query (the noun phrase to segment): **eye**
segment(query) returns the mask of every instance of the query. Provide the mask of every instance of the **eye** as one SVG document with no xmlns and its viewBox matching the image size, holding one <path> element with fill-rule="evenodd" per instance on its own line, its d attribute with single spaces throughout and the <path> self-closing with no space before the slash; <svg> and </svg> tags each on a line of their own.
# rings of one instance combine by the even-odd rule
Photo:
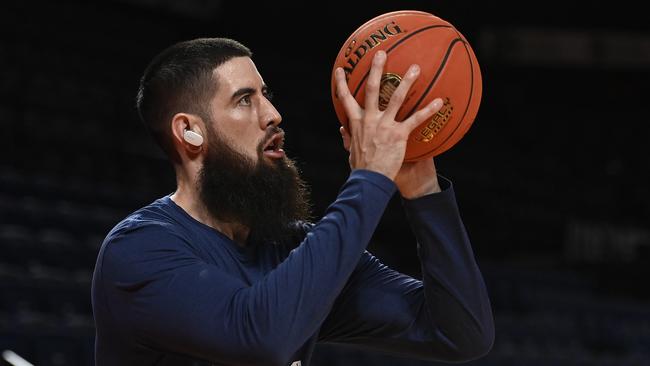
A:
<svg viewBox="0 0 650 366">
<path fill-rule="evenodd" d="M 263 92 L 263 94 L 267 100 L 271 101 L 273 98 L 273 93 L 269 90 L 267 90 Z"/>
<path fill-rule="evenodd" d="M 250 106 L 251 104 L 251 100 L 250 95 L 246 95 L 239 99 L 238 104 L 241 105 L 246 106 Z"/>
</svg>

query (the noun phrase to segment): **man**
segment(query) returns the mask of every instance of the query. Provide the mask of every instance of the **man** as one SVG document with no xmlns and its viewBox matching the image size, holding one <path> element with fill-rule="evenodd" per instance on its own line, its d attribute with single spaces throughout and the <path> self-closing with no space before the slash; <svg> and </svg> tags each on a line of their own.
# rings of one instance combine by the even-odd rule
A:
<svg viewBox="0 0 650 366">
<path fill-rule="evenodd" d="M 494 327 L 487 292 L 458 212 L 450 182 L 438 179 L 432 160 L 403 164 L 407 137 L 411 130 L 442 107 L 439 99 L 399 124 L 394 117 L 418 72 L 416 65 L 407 73 L 384 112 L 377 107 L 379 83 L 387 55 L 378 52 L 368 79 L 366 109 L 360 108 L 348 91 L 342 71 L 337 71 L 338 95 L 343 101 L 350 121 L 350 131 L 341 130 L 345 147 L 350 153 L 351 174 L 323 218 L 314 224 L 307 223 L 307 200 L 304 185 L 292 163 L 284 154 L 280 115 L 270 102 L 270 95 L 245 46 L 229 39 L 199 39 L 176 44 L 158 55 L 145 70 L 137 97 L 141 117 L 174 165 L 177 179 L 176 191 L 131 214 L 108 234 L 100 251 L 93 279 L 92 299 L 97 330 L 96 365 L 308 365 L 316 342 L 348 343 L 402 355 L 432 360 L 459 361 L 474 359 L 487 353 L 493 342 Z M 399 189 L 417 240 L 423 275 L 422 282 L 385 267 L 365 249 L 395 188 Z"/>
</svg>

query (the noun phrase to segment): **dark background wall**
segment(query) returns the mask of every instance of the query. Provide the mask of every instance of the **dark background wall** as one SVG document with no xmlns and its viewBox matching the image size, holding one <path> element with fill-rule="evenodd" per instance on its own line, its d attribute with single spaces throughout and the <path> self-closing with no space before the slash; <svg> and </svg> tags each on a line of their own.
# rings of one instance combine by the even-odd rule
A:
<svg viewBox="0 0 650 366">
<path fill-rule="evenodd" d="M 435 160 L 440 172 L 454 181 L 461 210 L 490 290 L 497 322 L 497 341 L 490 355 L 475 365 L 643 365 L 650 361 L 650 313 L 647 281 L 650 255 L 650 119 L 650 24 L 645 13 L 628 2 L 547 1 L 530 3 L 435 1 L 312 3 L 292 4 L 206 1 L 109 0 L 94 2 L 7 1 L 0 5 L 0 311 L 0 349 L 13 349 L 36 365 L 92 365 L 93 326 L 89 290 L 95 255 L 105 233 L 126 214 L 174 189 L 173 173 L 136 118 L 134 97 L 140 75 L 152 56 L 174 42 L 198 37 L 223 36 L 237 39 L 251 48 L 258 68 L 273 90 L 287 136 L 286 151 L 297 159 L 307 181 L 311 184 L 316 218 L 332 202 L 349 171 L 329 93 L 329 79 L 334 58 L 346 37 L 364 21 L 389 10 L 414 9 L 431 12 L 453 23 L 473 45 L 483 72 L 483 102 L 474 126 L 459 144 Z M 389 265 L 418 277 L 419 269 L 413 238 L 395 196 L 369 249 Z M 325 345 L 317 350 L 315 365 L 414 364 L 418 362 Z"/>
</svg>

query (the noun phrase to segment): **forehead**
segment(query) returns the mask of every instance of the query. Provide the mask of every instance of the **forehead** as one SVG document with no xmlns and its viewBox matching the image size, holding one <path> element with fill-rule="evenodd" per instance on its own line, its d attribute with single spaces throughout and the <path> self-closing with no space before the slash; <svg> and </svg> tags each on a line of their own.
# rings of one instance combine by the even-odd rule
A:
<svg viewBox="0 0 650 366">
<path fill-rule="evenodd" d="M 229 97 L 238 90 L 244 88 L 252 88 L 257 90 L 261 89 L 264 84 L 263 80 L 252 60 L 248 57 L 235 57 L 217 67 L 213 72 L 218 84 L 216 97 Z"/>
</svg>

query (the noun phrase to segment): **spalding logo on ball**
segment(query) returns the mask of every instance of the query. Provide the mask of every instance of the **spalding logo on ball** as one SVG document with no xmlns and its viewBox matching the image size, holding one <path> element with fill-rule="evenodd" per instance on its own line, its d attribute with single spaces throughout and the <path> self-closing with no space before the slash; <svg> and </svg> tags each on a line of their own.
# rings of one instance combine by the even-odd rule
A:
<svg viewBox="0 0 650 366">
<path fill-rule="evenodd" d="M 365 87 L 374 54 L 379 50 L 384 50 L 388 55 L 381 80 L 379 106 L 381 110 L 386 108 L 392 94 L 400 83 L 410 65 L 418 64 L 422 72 L 412 86 L 397 116 L 398 122 L 403 120 L 438 97 L 443 98 L 444 104 L 440 111 L 416 128 L 409 137 L 405 159 L 408 163 L 439 155 L 457 143 L 471 127 L 479 108 L 482 90 L 481 72 L 474 53 L 468 42 L 460 32 L 448 22 L 428 13 L 419 11 L 395 11 L 375 17 L 361 26 L 345 41 L 338 54 L 333 68 L 331 82 L 332 97 L 337 116 L 342 125 L 347 128 L 347 118 L 342 103 L 337 99 L 334 72 L 339 67 L 343 67 L 349 89 L 360 106 L 364 107 Z"/>
</svg>

